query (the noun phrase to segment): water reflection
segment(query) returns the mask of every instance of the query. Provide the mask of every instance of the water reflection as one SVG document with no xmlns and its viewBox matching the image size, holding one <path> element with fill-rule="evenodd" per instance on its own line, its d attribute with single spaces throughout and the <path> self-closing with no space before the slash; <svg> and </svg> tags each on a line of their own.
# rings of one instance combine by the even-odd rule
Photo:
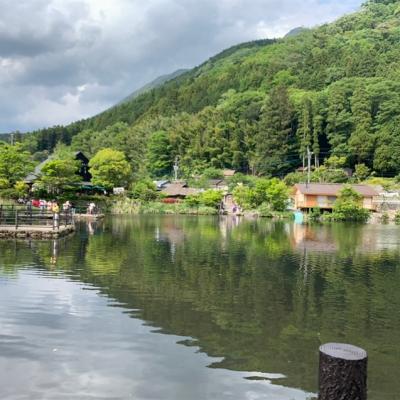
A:
<svg viewBox="0 0 400 400">
<path fill-rule="evenodd" d="M 400 231 L 396 226 L 326 225 L 307 226 L 283 222 L 234 218 L 166 216 L 160 217 L 116 218 L 94 224 L 90 228 L 82 224 L 74 237 L 55 242 L 0 242 L 2 280 L 20 285 L 32 271 L 41 276 L 64 278 L 98 289 L 100 296 L 94 292 L 89 295 L 96 306 L 89 313 L 92 319 L 95 313 L 107 327 L 117 324 L 114 338 L 100 335 L 96 326 L 88 326 L 86 332 L 101 352 L 104 346 L 110 346 L 108 355 L 112 357 L 112 345 L 134 347 L 129 357 L 154 358 L 154 346 L 164 359 L 156 373 L 160 382 L 153 390 L 178 387 L 186 394 L 174 398 L 227 398 L 304 399 L 307 392 L 315 392 L 317 383 L 317 350 L 320 343 L 331 341 L 345 341 L 367 348 L 370 358 L 369 399 L 395 399 L 400 390 L 397 374 L 400 366 L 400 343 L 398 336 L 400 326 L 399 257 Z M 182 386 L 183 371 L 169 372 L 174 365 L 188 363 L 193 375 L 188 381 L 193 389 Z M 35 315 L 38 325 L 57 320 L 57 308 L 46 317 Z M 158 397 L 149 389 L 140 388 L 135 398 L 146 399 Z M 79 313 L 79 303 L 87 301 L 88 291 L 80 291 L 74 313 Z M 125 313 L 135 318 L 126 323 L 115 310 L 124 306 Z M 210 382 L 211 392 L 202 392 L 202 378 Z M 29 316 L 33 308 L 23 316 L 28 330 L 33 323 Z M 119 354 L 122 364 L 130 363 L 126 352 Z M 22 304 L 19 295 L 12 298 L 17 309 Z M 160 345 L 166 341 L 171 349 L 168 355 Z M 146 327 L 138 328 L 137 321 L 146 321 Z M 10 295 L 1 290 L 1 298 L 8 299 Z M 76 351 L 70 342 L 69 350 L 72 355 Z M 8 341 L 0 336 L 0 346 Z M 150 335 L 150 331 L 169 335 Z M 1 309 L 0 321 L 6 310 Z M 36 282 L 24 284 L 36 287 Z M 126 378 L 126 373 L 115 380 Z M 100 363 L 102 369 L 111 369 Z M 136 373 L 130 379 L 139 379 Z"/>
</svg>

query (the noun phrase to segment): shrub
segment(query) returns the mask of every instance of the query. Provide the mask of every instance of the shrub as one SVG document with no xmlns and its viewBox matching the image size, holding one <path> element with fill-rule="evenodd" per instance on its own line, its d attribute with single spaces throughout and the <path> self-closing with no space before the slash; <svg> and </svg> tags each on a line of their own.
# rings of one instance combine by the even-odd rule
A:
<svg viewBox="0 0 400 400">
<path fill-rule="evenodd" d="M 271 205 L 267 203 L 262 203 L 257 209 L 258 215 L 262 217 L 265 217 L 270 218 L 275 216 L 275 214 L 271 207 Z"/>
<path fill-rule="evenodd" d="M 186 197 L 184 201 L 184 205 L 191 207 L 199 207 L 203 206 L 217 209 L 222 201 L 223 195 L 222 191 L 212 190 L 206 190 L 204 192 Z"/>
<path fill-rule="evenodd" d="M 256 205 L 254 199 L 255 195 L 254 194 L 254 190 L 251 188 L 247 186 L 242 185 L 238 185 L 232 192 L 235 202 L 245 209 L 251 209 L 255 207 L 256 207 Z"/>
<path fill-rule="evenodd" d="M 199 195 L 199 200 L 200 204 L 205 206 L 208 207 L 218 208 L 221 202 L 223 197 L 223 193 L 221 191 L 213 190 L 206 190 Z"/>
<path fill-rule="evenodd" d="M 285 176 L 284 181 L 287 186 L 292 186 L 298 183 L 301 183 L 305 181 L 306 177 L 306 175 L 302 172 L 291 172 Z"/>
<path fill-rule="evenodd" d="M 28 185 L 24 182 L 22 181 L 18 181 L 14 186 L 15 191 L 18 193 L 19 197 L 22 197 L 28 194 L 29 189 Z"/>
<path fill-rule="evenodd" d="M 267 202 L 271 205 L 272 209 L 276 211 L 282 211 L 286 210 L 287 206 L 288 198 L 288 189 L 284 182 L 276 178 L 271 178 L 269 182 L 267 189 L 267 194 L 266 198 Z"/>
<path fill-rule="evenodd" d="M 322 215 L 321 213 L 321 209 L 318 207 L 314 207 L 316 208 L 313 208 L 308 216 L 309 221 L 320 221 Z"/>
<path fill-rule="evenodd" d="M 312 173 L 311 181 L 316 182 L 339 183 L 343 183 L 348 182 L 349 178 L 344 170 L 342 169 L 327 168 L 326 166 L 322 166 L 318 168 Z"/>
<path fill-rule="evenodd" d="M 386 212 L 385 212 L 381 215 L 380 219 L 381 223 L 386 224 L 390 223 L 389 222 L 389 214 Z"/>
<path fill-rule="evenodd" d="M 353 221 L 366 222 L 369 218 L 370 214 L 368 210 L 364 209 L 361 204 L 362 196 L 349 186 L 345 186 L 341 191 L 338 198 L 335 203 L 333 208 L 333 212 L 329 218 L 336 221 Z"/>
<path fill-rule="evenodd" d="M 209 179 L 222 179 L 223 177 L 223 171 L 219 169 L 211 167 L 205 169 L 202 175 L 204 178 Z"/>
<path fill-rule="evenodd" d="M 156 185 L 150 180 L 142 180 L 133 185 L 133 186 L 130 192 L 130 196 L 134 199 L 140 200 L 143 201 L 151 201 L 155 200 L 158 196 L 157 190 L 156 189 Z"/>
<path fill-rule="evenodd" d="M 251 187 L 255 186 L 254 185 L 255 178 L 251 176 L 243 174 L 244 173 L 237 173 L 231 177 L 227 178 L 229 191 L 231 192 L 239 185 L 243 185 Z"/>
<path fill-rule="evenodd" d="M 8 188 L 10 189 L 6 189 L 0 190 L 0 197 L 6 199 L 18 199 L 20 196 L 18 192 L 13 188 Z"/>
<path fill-rule="evenodd" d="M 268 203 L 271 209 L 275 211 L 283 211 L 287 209 L 288 195 L 288 189 L 284 182 L 277 178 L 267 179 L 263 178 L 255 181 L 254 187 L 239 185 L 233 190 L 233 197 L 238 204 L 245 209 L 253 209 L 258 207 L 264 203 Z"/>
<path fill-rule="evenodd" d="M 184 202 L 190 207 L 196 207 L 200 206 L 200 197 L 197 193 L 196 195 L 191 195 L 185 198 Z"/>
<path fill-rule="evenodd" d="M 356 165 L 355 166 L 355 171 L 354 176 L 357 180 L 358 182 L 363 181 L 369 177 L 371 171 L 370 170 L 365 164 L 358 164 Z"/>
</svg>

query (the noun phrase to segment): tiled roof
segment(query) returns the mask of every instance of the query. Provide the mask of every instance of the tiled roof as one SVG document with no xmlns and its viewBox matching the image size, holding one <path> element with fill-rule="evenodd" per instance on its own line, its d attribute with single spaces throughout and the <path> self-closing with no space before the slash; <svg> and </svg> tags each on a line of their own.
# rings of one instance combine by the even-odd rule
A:
<svg viewBox="0 0 400 400">
<path fill-rule="evenodd" d="M 338 196 L 339 192 L 346 186 L 343 184 L 319 183 L 312 183 L 308 184 L 296 184 L 295 188 L 304 194 L 314 195 Z M 371 187 L 367 185 L 358 185 L 350 185 L 355 191 L 364 197 L 371 197 L 378 196 L 378 192 Z"/>
<path fill-rule="evenodd" d="M 186 187 L 186 185 L 181 183 L 173 183 L 165 186 L 161 191 L 164 195 L 173 197 L 176 196 L 187 196 L 199 193 L 200 191 L 199 189 L 191 188 Z"/>
<path fill-rule="evenodd" d="M 231 169 L 224 169 L 223 172 L 223 176 L 225 177 L 229 177 L 233 176 L 236 172 L 235 170 Z"/>
</svg>

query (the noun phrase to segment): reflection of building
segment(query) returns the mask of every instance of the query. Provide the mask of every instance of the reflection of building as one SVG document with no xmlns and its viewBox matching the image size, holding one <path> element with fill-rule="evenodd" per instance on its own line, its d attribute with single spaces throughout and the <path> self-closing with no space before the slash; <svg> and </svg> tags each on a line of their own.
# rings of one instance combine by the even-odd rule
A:
<svg viewBox="0 0 400 400">
<path fill-rule="evenodd" d="M 294 205 L 296 209 L 307 210 L 313 208 L 318 208 L 328 210 L 332 209 L 334 204 L 345 185 L 340 184 L 310 183 L 308 184 L 296 184 L 293 191 Z M 362 204 L 365 209 L 371 210 L 375 210 L 376 207 L 373 201 L 378 194 L 373 188 L 367 185 L 351 185 L 352 189 L 362 196 L 363 200 Z"/>
<path fill-rule="evenodd" d="M 242 217 L 234 215 L 229 215 L 227 216 L 220 216 L 219 221 L 219 227 L 222 238 L 226 239 L 228 232 L 229 232 L 240 225 L 240 223 L 244 220 Z"/>
<path fill-rule="evenodd" d="M 293 249 L 301 252 L 306 251 L 313 253 L 331 253 L 343 250 L 364 253 L 374 252 L 392 249 L 390 250 L 400 249 L 400 237 L 398 234 L 398 227 L 394 225 L 368 224 L 366 225 L 351 225 L 353 226 L 339 224 L 335 225 L 312 225 L 292 224 L 290 228 L 290 236 Z"/>
<path fill-rule="evenodd" d="M 294 248 L 298 250 L 304 250 L 304 249 L 315 252 L 334 252 L 338 250 L 338 246 L 333 237 L 331 233 L 327 228 L 318 226 L 317 228 L 308 225 L 296 224 L 292 224 L 292 243 Z"/>
<path fill-rule="evenodd" d="M 174 217 L 169 217 L 167 216 L 161 220 L 161 226 L 156 226 L 155 237 L 157 241 L 164 240 L 174 245 L 178 245 L 183 243 L 186 235 L 182 227 L 178 226 L 176 221 Z"/>
</svg>

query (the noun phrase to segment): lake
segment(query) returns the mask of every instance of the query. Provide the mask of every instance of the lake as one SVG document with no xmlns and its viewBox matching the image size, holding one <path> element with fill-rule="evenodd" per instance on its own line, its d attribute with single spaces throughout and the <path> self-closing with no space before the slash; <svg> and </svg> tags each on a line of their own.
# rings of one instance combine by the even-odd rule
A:
<svg viewBox="0 0 400 400">
<path fill-rule="evenodd" d="M 306 400 L 317 392 L 318 366 L 318 346 L 331 341 L 350 343 L 367 349 L 369 356 L 369 400 L 399 399 L 400 380 L 400 227 L 389 225 L 307 225 L 230 217 L 141 216 L 110 218 L 100 222 L 79 224 L 75 235 L 56 241 L 0 241 L 0 399 L 60 399 L 214 400 Z"/>
</svg>

